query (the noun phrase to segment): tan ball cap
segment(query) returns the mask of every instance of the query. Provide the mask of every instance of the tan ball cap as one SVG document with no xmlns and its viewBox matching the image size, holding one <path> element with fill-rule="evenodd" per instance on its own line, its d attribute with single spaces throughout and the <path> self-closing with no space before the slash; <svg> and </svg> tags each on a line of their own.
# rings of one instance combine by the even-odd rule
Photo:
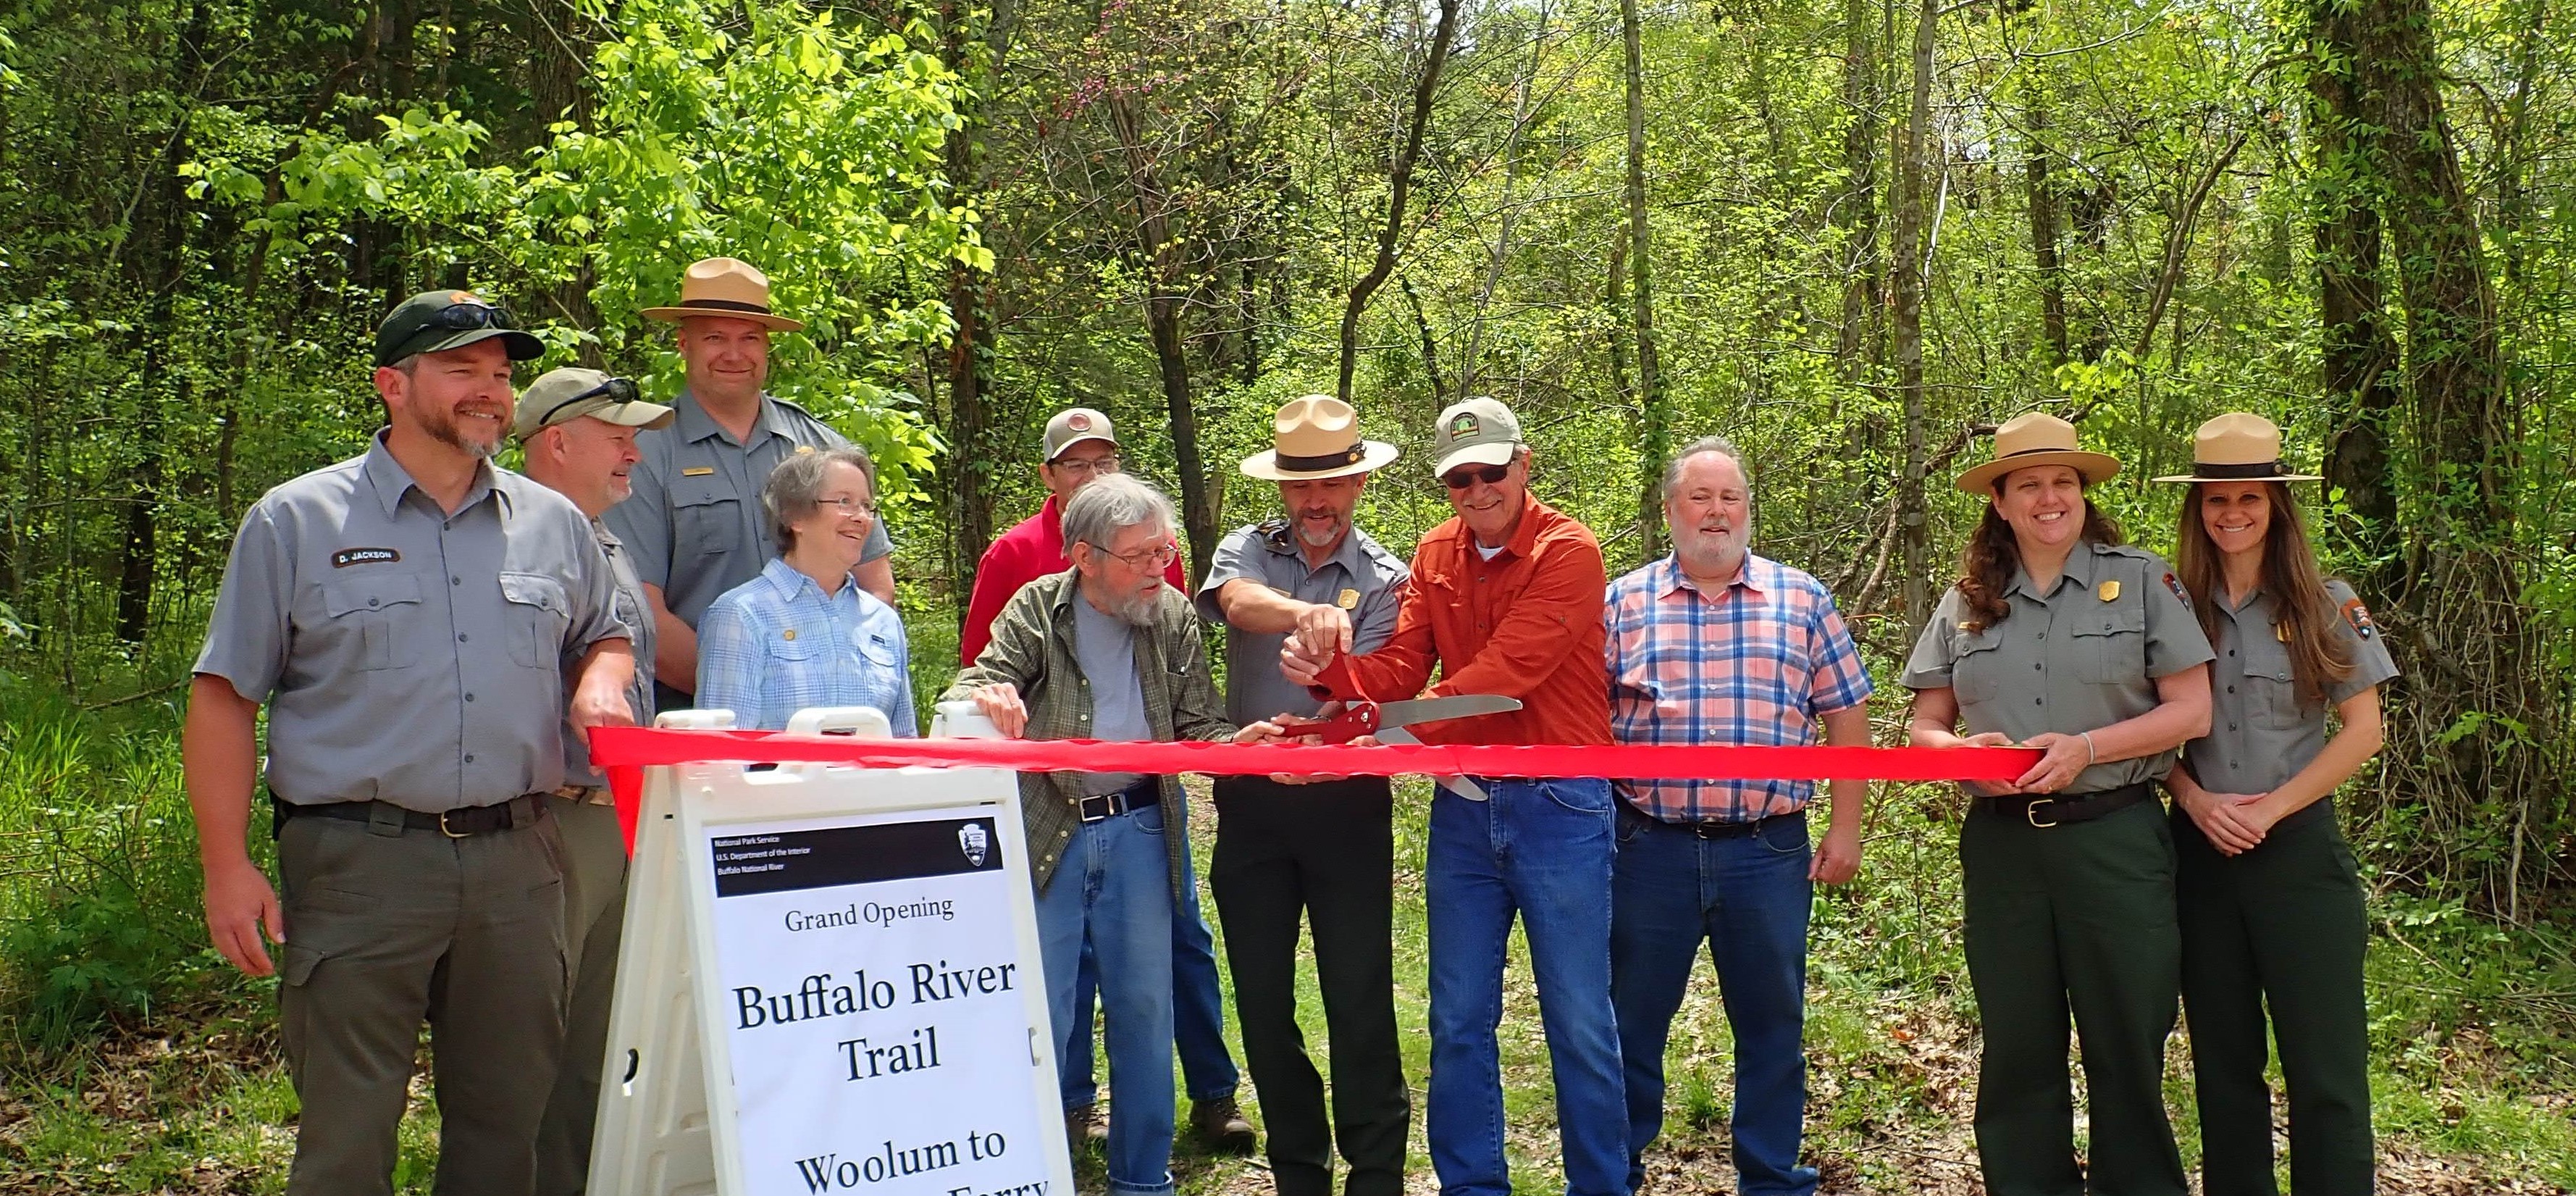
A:
<svg viewBox="0 0 2576 1196">
<path fill-rule="evenodd" d="M 712 257 L 691 264 L 684 273 L 679 305 L 644 309 L 640 314 L 650 319 L 674 322 L 693 316 L 712 316 L 748 320 L 775 331 L 797 331 L 805 327 L 801 322 L 775 314 L 770 307 L 770 284 L 766 275 L 755 267 L 731 257 Z"/>
<path fill-rule="evenodd" d="M 1087 440 L 1097 440 L 1114 447 L 1118 446 L 1112 422 L 1105 414 L 1094 409 L 1078 407 L 1060 412 L 1048 422 L 1042 438 L 1042 462 L 1052 464 L 1074 445 Z"/>
<path fill-rule="evenodd" d="M 2042 465 L 2064 465 L 2075 469 L 2087 484 L 2097 484 L 2118 474 L 2121 463 L 2111 455 L 2079 449 L 2076 428 L 2066 421 L 2040 412 L 2027 412 L 2004 423 L 1994 434 L 1994 458 L 1961 474 L 1955 482 L 1958 489 L 1969 494 L 1992 495 L 1994 482 L 2011 471 Z"/>
<path fill-rule="evenodd" d="M 1444 476 L 1461 464 L 1502 465 L 1513 460 L 1523 443 L 1518 419 L 1504 404 L 1490 398 L 1476 396 L 1451 405 L 1441 412 L 1434 432 L 1435 476 Z"/>
<path fill-rule="evenodd" d="M 2321 481 L 2321 476 L 2284 473 L 2280 464 L 2282 434 L 2278 426 L 2268 419 L 2250 413 L 2234 412 L 2220 415 L 2202 424 L 2194 435 L 2194 468 L 2191 474 L 2153 478 L 2158 483 L 2186 483 L 2232 481 Z"/>
<path fill-rule="evenodd" d="M 641 401 L 633 381 L 588 368 L 566 367 L 552 370 L 536 379 L 520 396 L 515 410 L 514 431 L 522 440 L 543 429 L 587 416 L 613 425 L 649 429 L 667 427 L 676 416 L 672 407 Z"/>
<path fill-rule="evenodd" d="M 1372 472 L 1395 460 L 1400 451 L 1391 444 L 1361 439 L 1355 408 L 1333 396 L 1307 395 L 1284 404 L 1274 416 L 1274 448 L 1245 459 L 1239 468 L 1247 477 L 1271 480 L 1319 480 Z"/>
</svg>

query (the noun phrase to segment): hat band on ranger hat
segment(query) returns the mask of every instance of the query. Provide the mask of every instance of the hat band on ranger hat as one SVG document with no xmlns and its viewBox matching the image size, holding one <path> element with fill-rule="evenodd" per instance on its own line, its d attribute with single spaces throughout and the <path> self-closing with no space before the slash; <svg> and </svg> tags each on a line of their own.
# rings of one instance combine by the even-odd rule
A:
<svg viewBox="0 0 2576 1196">
<path fill-rule="evenodd" d="M 2235 464 L 2195 463 L 2193 469 L 2195 476 L 2216 480 L 2255 480 L 2288 476 L 2277 461 Z"/>
<path fill-rule="evenodd" d="M 763 315 L 775 314 L 768 305 L 739 301 L 710 298 L 684 298 L 679 306 L 681 310 L 698 309 L 712 309 L 744 312 Z"/>
<path fill-rule="evenodd" d="M 1337 468 L 1362 461 L 1366 452 L 1363 445 L 1356 443 L 1344 450 L 1320 455 L 1302 455 L 1274 454 L 1273 463 L 1277 469 L 1293 471 L 1316 471 Z"/>
</svg>

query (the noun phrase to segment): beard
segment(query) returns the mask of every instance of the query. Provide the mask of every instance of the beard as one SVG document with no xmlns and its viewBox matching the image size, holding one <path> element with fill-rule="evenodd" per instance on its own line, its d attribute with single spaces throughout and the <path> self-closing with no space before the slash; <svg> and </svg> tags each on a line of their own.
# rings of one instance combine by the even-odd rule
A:
<svg viewBox="0 0 2576 1196">
<path fill-rule="evenodd" d="M 1687 572 L 1703 576 L 1712 576 L 1731 571 L 1740 565 L 1749 548 L 1752 529 L 1749 522 L 1738 526 L 1729 533 L 1694 533 L 1686 537 L 1678 536 L 1674 539 L 1675 551 Z"/>
<path fill-rule="evenodd" d="M 1297 519 L 1296 533 L 1299 540 L 1308 547 L 1326 548 L 1335 544 L 1345 533 L 1350 525 L 1347 519 L 1335 516 L 1329 525 L 1319 530 L 1306 518 Z"/>
<path fill-rule="evenodd" d="M 1149 628 L 1154 624 L 1159 595 L 1159 581 L 1157 591 L 1124 594 L 1113 600 L 1108 611 L 1111 616 L 1135 628 Z"/>
<path fill-rule="evenodd" d="M 488 442 L 477 442 L 467 438 L 458 423 L 455 410 L 451 408 L 443 411 L 421 411 L 420 418 L 422 428 L 432 439 L 487 461 L 496 455 L 500 446 L 500 438 L 498 433 Z"/>
</svg>

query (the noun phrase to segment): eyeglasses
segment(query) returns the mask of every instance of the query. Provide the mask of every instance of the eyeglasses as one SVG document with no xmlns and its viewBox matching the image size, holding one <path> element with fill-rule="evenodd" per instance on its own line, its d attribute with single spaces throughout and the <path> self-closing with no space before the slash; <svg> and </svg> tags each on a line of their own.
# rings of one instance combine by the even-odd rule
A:
<svg viewBox="0 0 2576 1196">
<path fill-rule="evenodd" d="M 1489 465 L 1478 468 L 1462 468 L 1443 475 L 1441 479 L 1448 488 L 1454 491 L 1463 491 L 1480 481 L 1489 485 L 1498 485 L 1509 476 L 1511 466 L 1507 463 L 1500 465 Z"/>
<path fill-rule="evenodd" d="M 423 323 L 424 327 L 459 331 L 486 328 L 510 330 L 515 328 L 505 309 L 498 306 L 478 303 L 459 303 L 443 308 L 427 316 Z"/>
<path fill-rule="evenodd" d="M 1178 559 L 1179 550 L 1173 542 L 1167 541 L 1161 545 L 1128 553 L 1114 553 L 1095 545 L 1091 546 L 1095 551 L 1123 562 L 1132 568 L 1142 571 L 1160 571 Z"/>
<path fill-rule="evenodd" d="M 837 499 L 817 499 L 817 507 L 832 507 L 844 514 L 864 518 L 873 518 L 877 513 L 873 502 L 855 499 L 841 498 Z"/>
<path fill-rule="evenodd" d="M 1122 459 L 1115 454 L 1094 458 L 1064 458 L 1052 463 L 1054 468 L 1073 473 L 1115 474 L 1122 471 Z"/>
<path fill-rule="evenodd" d="M 609 405 L 619 405 L 636 402 L 640 399 L 640 387 L 633 380 L 621 377 L 610 377 L 599 385 L 564 400 L 549 408 L 537 422 L 540 428 L 548 425 L 556 414 L 571 406 L 602 395 L 607 396 Z"/>
</svg>

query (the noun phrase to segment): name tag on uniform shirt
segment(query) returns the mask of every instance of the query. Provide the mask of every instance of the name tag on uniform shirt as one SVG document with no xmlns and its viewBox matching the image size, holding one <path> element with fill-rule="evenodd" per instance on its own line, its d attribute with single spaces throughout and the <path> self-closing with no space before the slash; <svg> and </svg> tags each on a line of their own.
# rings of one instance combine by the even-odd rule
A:
<svg viewBox="0 0 2576 1196">
<path fill-rule="evenodd" d="M 685 467 L 680 471 L 682 476 L 691 477 L 712 475 L 715 471 L 714 467 L 703 467 Z"/>
</svg>

